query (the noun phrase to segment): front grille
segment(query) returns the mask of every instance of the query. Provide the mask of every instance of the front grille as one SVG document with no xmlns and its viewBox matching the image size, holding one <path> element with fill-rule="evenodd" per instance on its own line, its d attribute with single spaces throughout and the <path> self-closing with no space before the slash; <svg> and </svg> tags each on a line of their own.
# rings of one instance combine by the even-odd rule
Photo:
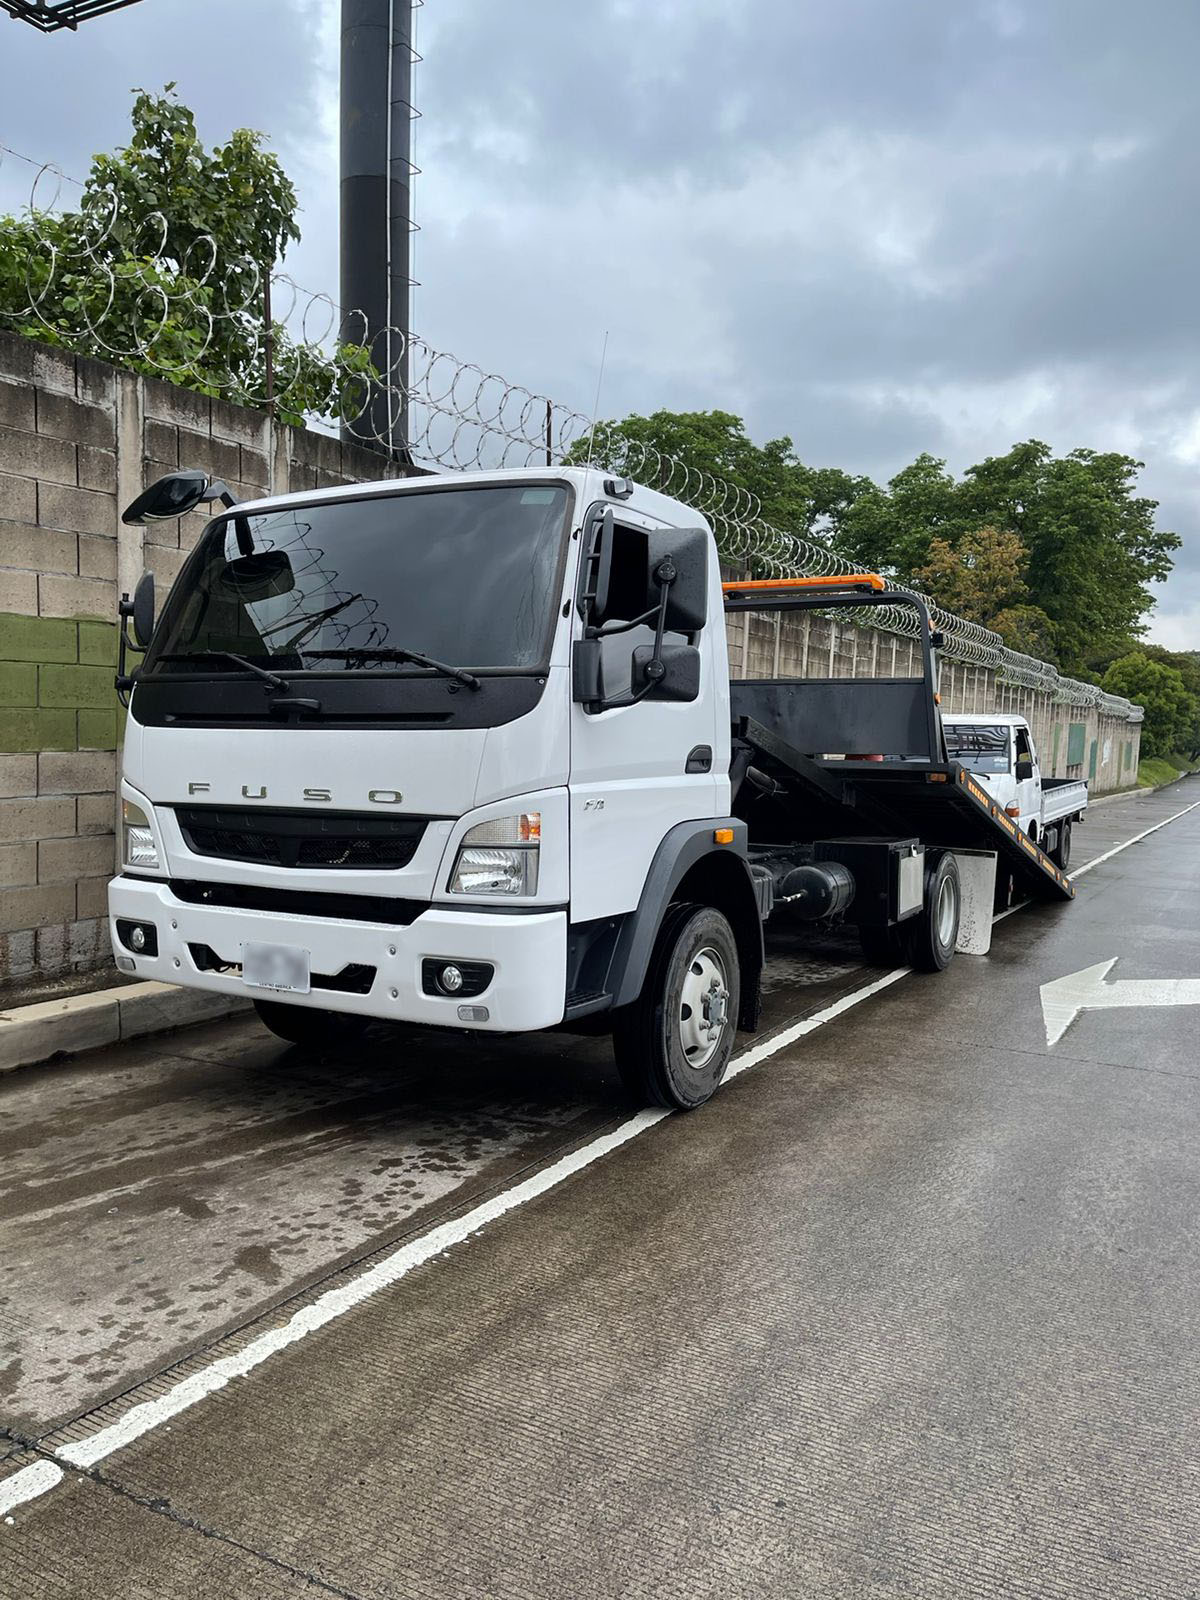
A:
<svg viewBox="0 0 1200 1600">
<path fill-rule="evenodd" d="M 410 863 L 428 822 L 424 817 L 254 809 L 246 810 L 204 806 L 175 808 L 183 838 L 193 853 L 208 857 L 290 868 L 302 867 L 331 869 L 400 868 Z"/>
<path fill-rule="evenodd" d="M 327 918 L 390 925 L 408 926 L 429 908 L 427 902 L 395 898 L 289 890 L 254 885 L 216 883 L 171 879 L 168 886 L 176 898 L 187 903 L 208 906 L 282 913 L 301 918 Z"/>
</svg>

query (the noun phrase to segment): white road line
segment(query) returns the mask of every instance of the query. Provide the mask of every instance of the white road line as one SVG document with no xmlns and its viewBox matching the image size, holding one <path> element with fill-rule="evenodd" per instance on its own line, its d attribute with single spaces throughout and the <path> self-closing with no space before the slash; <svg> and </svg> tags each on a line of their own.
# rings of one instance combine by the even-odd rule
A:
<svg viewBox="0 0 1200 1600">
<path fill-rule="evenodd" d="M 559 1159 L 545 1169 L 400 1247 L 367 1271 L 295 1312 L 284 1325 L 261 1335 L 233 1355 L 219 1359 L 182 1380 L 154 1399 L 137 1405 L 113 1423 L 57 1452 L 57 1459 L 37 1462 L 0 1481 L 0 1516 L 54 1488 L 64 1475 L 58 1461 L 77 1467 L 91 1467 L 155 1429 L 228 1384 L 395 1283 L 432 1258 L 465 1241 L 505 1215 L 530 1202 L 652 1128 L 673 1114 L 665 1110 L 643 1111 L 604 1135 Z M 909 975 L 910 969 L 903 966 L 881 976 L 735 1058 L 726 1076 L 731 1080 Z M 1091 869 L 1200 806 L 1199 801 L 1082 866 L 1075 875 Z"/>
</svg>

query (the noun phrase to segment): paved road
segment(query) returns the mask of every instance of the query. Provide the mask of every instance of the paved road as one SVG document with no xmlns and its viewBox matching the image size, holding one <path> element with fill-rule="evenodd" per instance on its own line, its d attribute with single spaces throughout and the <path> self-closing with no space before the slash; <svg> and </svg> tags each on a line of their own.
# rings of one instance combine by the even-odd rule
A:
<svg viewBox="0 0 1200 1600">
<path fill-rule="evenodd" d="M 998 926 L 992 956 L 898 982 L 780 1049 L 698 1114 L 631 1128 L 602 1045 L 555 1036 L 472 1052 L 431 1036 L 385 1037 L 360 1061 L 309 1063 L 240 1021 L 14 1078 L 0 1085 L 1 1336 L 1 1494 L 15 1471 L 45 1471 L 138 1407 L 159 1424 L 13 1512 L 0 1529 L 0 1596 L 293 1596 L 603 1596 L 1200 1596 L 1196 1429 L 1200 1010 L 1086 1010 L 1048 1051 L 1039 985 L 1117 956 L 1111 979 L 1200 976 L 1200 808 L 1083 876 L 1075 906 L 1026 908 Z M 774 949 L 769 1016 L 775 1040 L 876 978 L 843 944 L 817 965 L 799 943 Z M 398 1275 L 395 1248 L 549 1173 L 617 1130 L 628 1141 L 467 1240 Z M 1078 860 L 1099 855 L 1200 797 L 1190 785 L 1097 809 L 1076 839 Z M 280 1333 L 334 1291 L 353 1306 L 287 1348 Z M 248 1376 L 214 1388 L 212 1362 L 259 1349 L 280 1347 Z M 181 1380 L 208 1396 L 162 1422 Z M 368 1298 L 355 1287 L 371 1267 L 396 1279 Z"/>
</svg>

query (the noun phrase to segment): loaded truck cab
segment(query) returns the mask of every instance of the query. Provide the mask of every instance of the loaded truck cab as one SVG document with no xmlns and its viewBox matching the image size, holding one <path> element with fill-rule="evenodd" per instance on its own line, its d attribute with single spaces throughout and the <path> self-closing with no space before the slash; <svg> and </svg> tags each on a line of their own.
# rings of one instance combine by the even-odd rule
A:
<svg viewBox="0 0 1200 1600">
<path fill-rule="evenodd" d="M 373 1019 L 476 1033 L 560 1028 L 610 1032 L 622 1080 L 637 1099 L 686 1109 L 707 1101 L 722 1080 L 738 1032 L 757 1026 L 766 919 L 775 912 L 825 927 L 849 921 L 871 958 L 942 969 L 958 949 L 966 898 L 975 951 L 986 950 L 998 851 L 1034 891 L 1069 898 L 1071 885 L 946 753 L 935 693 L 937 637 L 922 601 L 870 575 L 723 583 L 713 532 L 691 507 L 605 471 L 568 468 L 432 476 L 239 502 L 201 469 L 178 471 L 150 486 L 123 514 L 130 523 L 177 516 L 206 501 L 219 505 L 157 613 L 151 573 L 122 601 L 118 688 L 129 704 L 122 768 L 122 867 L 109 889 L 110 928 L 118 967 L 127 973 L 251 999 L 268 1028 L 298 1044 L 351 1039 Z M 730 679 L 725 626 L 729 611 L 805 607 L 905 610 L 920 639 L 918 672 L 865 683 Z"/>
<path fill-rule="evenodd" d="M 1032 732 L 1026 720 L 1018 716 L 954 714 L 943 717 L 948 756 L 968 769 L 1031 839 L 1042 844 L 1053 860 L 1065 869 L 1069 864 L 1073 828 L 1081 823 L 1088 803 L 1087 782 L 1079 779 L 1053 779 L 1044 776 Z"/>
</svg>

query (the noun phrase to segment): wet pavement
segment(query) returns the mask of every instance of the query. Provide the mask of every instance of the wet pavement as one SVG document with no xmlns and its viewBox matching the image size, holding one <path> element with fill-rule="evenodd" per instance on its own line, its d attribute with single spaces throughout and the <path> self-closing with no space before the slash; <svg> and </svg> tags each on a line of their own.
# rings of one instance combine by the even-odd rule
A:
<svg viewBox="0 0 1200 1600">
<path fill-rule="evenodd" d="M 0 1596 L 292 1596 L 652 1596 L 1200 1596 L 1196 1436 L 1200 1342 L 1200 1008 L 1084 1011 L 1048 1050 L 1039 986 L 1116 956 L 1111 980 L 1200 976 L 1200 809 L 1082 876 L 1075 905 L 1027 907 L 998 925 L 991 956 L 897 983 L 740 1076 L 703 1112 L 668 1119 L 123 1449 L 0 1522 Z M 390 1031 L 353 1063 L 311 1061 L 239 1020 L 0 1081 L 0 1421 L 0 1481 L 164 1390 L 168 1362 L 186 1372 L 359 1270 L 361 1264 L 627 1120 L 605 1044 L 557 1035 L 479 1044 Z M 847 942 L 815 953 L 797 938 L 773 946 L 767 1033 L 860 988 L 870 977 Z M 1200 799 L 1200 782 L 1095 809 L 1076 837 L 1076 866 Z"/>
</svg>

